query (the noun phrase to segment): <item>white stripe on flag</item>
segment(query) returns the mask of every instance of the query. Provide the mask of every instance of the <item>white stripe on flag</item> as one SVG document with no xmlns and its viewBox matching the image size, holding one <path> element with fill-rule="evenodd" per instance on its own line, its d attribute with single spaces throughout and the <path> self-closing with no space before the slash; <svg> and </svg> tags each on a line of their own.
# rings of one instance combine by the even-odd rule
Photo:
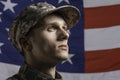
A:
<svg viewBox="0 0 120 80">
<path fill-rule="evenodd" d="M 84 6 L 85 8 L 89 7 L 87 8 L 94 7 L 99 7 L 104 6 L 115 5 L 120 4 L 120 0 L 83 0 L 84 2 Z"/>
<path fill-rule="evenodd" d="M 88 29 L 85 30 L 85 51 L 101 50 L 110 49 L 116 48 L 120 48 L 120 24 L 119 26 L 115 26 L 107 28 Z"/>
<path fill-rule="evenodd" d="M 0 62 L 0 80 L 7 80 L 5 79 L 13 75 L 18 72 L 19 66 L 14 65 L 10 64 L 8 64 Z"/>
<path fill-rule="evenodd" d="M 86 74 L 82 73 L 61 73 L 63 77 L 63 80 L 67 80 L 65 79 L 70 80 L 120 80 L 120 71 L 112 71 L 110 72 L 96 73 L 84 73 Z"/>
</svg>

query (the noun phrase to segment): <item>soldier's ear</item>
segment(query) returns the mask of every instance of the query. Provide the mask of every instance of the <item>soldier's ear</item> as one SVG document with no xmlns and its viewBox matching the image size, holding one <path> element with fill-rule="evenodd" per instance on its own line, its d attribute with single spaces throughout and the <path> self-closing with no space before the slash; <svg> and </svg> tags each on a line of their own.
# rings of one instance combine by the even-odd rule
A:
<svg viewBox="0 0 120 80">
<path fill-rule="evenodd" d="M 29 40 L 25 38 L 20 38 L 19 41 L 21 46 L 23 50 L 31 50 L 32 48 L 31 44 Z"/>
</svg>

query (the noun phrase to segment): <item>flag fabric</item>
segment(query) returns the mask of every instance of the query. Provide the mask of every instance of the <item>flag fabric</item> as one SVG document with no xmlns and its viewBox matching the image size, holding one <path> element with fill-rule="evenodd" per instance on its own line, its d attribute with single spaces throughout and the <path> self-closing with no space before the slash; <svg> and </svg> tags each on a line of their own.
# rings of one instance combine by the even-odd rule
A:
<svg viewBox="0 0 120 80">
<path fill-rule="evenodd" d="M 81 13 L 81 17 L 79 23 L 75 25 L 76 26 L 71 29 L 71 33 L 69 41 L 69 45 L 70 49 L 69 54 L 69 59 L 65 61 L 64 61 L 57 65 L 57 69 L 62 75 L 64 80 L 119 80 L 120 78 L 120 27 L 120 0 L 69 0 L 0 0 L 0 80 L 4 80 L 8 77 L 18 72 L 20 64 L 24 61 L 22 57 L 19 53 L 11 44 L 7 33 L 9 30 L 10 25 L 11 25 L 14 18 L 27 6 L 33 3 L 42 2 L 47 2 L 52 4 L 58 7 L 58 6 L 65 5 L 71 5 L 75 6 L 79 9 Z"/>
</svg>

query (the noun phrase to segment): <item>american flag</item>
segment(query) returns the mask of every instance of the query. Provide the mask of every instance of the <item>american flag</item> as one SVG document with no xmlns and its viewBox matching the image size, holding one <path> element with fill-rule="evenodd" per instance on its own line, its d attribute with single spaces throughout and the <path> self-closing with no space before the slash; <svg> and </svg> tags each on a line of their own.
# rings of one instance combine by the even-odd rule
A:
<svg viewBox="0 0 120 80">
<path fill-rule="evenodd" d="M 17 50 L 13 47 L 12 46 L 9 40 L 8 34 L 9 28 L 12 23 L 12 22 L 16 15 L 17 15 L 27 6 L 33 3 L 42 2 L 47 2 L 52 4 L 58 7 L 58 6 L 65 5 L 71 5 L 75 6 L 80 9 L 81 15 L 80 22 L 71 29 L 71 33 L 69 41 L 69 45 L 70 49 L 69 54 L 69 59 L 65 61 L 64 61 L 57 65 L 57 69 L 62 75 L 64 80 L 120 80 L 120 29 L 120 0 L 0 0 L 0 80 L 4 80 L 8 77 L 18 72 L 19 66 L 23 61 L 22 57 Z"/>
</svg>

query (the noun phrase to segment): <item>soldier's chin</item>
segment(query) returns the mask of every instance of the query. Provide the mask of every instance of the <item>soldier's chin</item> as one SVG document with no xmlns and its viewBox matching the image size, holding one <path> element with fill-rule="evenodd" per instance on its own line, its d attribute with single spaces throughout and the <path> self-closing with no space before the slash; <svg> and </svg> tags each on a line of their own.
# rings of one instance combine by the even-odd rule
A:
<svg viewBox="0 0 120 80">
<path fill-rule="evenodd" d="M 63 52 L 59 55 L 59 59 L 62 61 L 69 59 L 68 58 L 68 52 Z"/>
</svg>

